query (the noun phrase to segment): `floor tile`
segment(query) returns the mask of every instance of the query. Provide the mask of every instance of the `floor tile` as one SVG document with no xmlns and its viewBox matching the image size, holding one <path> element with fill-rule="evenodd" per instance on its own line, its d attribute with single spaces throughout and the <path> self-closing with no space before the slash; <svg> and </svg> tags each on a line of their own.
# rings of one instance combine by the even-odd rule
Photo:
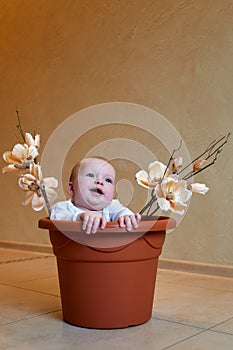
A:
<svg viewBox="0 0 233 350">
<path fill-rule="evenodd" d="M 153 315 L 161 319 L 170 320 L 204 328 L 208 328 L 228 319 L 233 316 L 233 293 L 231 292 L 220 291 L 183 285 L 178 283 L 169 283 L 158 281 L 157 282 L 155 294 Z"/>
<path fill-rule="evenodd" d="M 211 330 L 212 330 L 228 333 L 233 335 L 233 316 L 231 319 L 220 324 L 215 327 L 212 328 Z"/>
<path fill-rule="evenodd" d="M 208 349 L 215 350 L 232 350 L 233 346 L 233 336 L 231 335 L 221 333 L 217 333 L 209 331 L 204 332 L 204 333 L 194 336 L 187 340 L 170 347 L 169 346 L 169 350 L 204 350 Z M 163 349 L 164 350 L 167 348 Z"/>
<path fill-rule="evenodd" d="M 9 249 L 1 248 L 0 246 L 0 265 L 1 263 L 16 262 L 22 260 L 39 257 L 46 256 L 48 256 L 48 254 L 46 254 L 35 252 L 25 251 L 13 249 Z"/>
<path fill-rule="evenodd" d="M 4 285 L 0 285 L 0 322 L 1 324 L 10 322 L 33 316 L 42 314 L 48 312 L 61 309 L 60 298 L 54 296 L 50 296 L 42 293 L 29 291 L 14 287 Z"/>
<path fill-rule="evenodd" d="M 15 286 L 32 291 L 38 291 L 42 293 L 59 297 L 60 296 L 59 283 L 57 275 L 52 277 L 42 278 L 36 279 L 29 281 L 16 283 L 11 285 Z"/>
<path fill-rule="evenodd" d="M 109 330 L 102 330 L 88 329 L 76 327 L 64 323 L 61 319 L 61 313 L 51 313 L 41 317 L 37 317 L 29 320 L 23 320 L 19 322 L 7 325 L 1 327 L 2 338 L 0 338 L 2 345 L 2 350 L 8 350 L 12 349 L 23 350 L 30 350 L 34 349 L 38 350 L 67 349 L 71 350 L 75 349 L 90 350 L 120 350 L 160 350 L 197 333 L 201 330 L 195 328 L 164 321 L 152 320 L 140 326 L 123 329 Z"/>
<path fill-rule="evenodd" d="M 53 256 L 41 256 L 34 259 L 24 260 L 24 261 L 8 263 L 4 264 L 0 264 L 0 282 L 2 283 L 9 284 L 23 282 L 41 278 L 49 277 L 57 275 L 56 261 Z"/>
<path fill-rule="evenodd" d="M 209 289 L 213 289 L 221 291 L 232 291 L 233 293 L 233 279 L 231 278 L 227 278 L 215 276 L 204 275 L 191 273 L 187 273 L 178 271 L 173 271 L 162 269 L 158 269 L 157 278 L 158 281 L 167 282 L 167 283 L 172 282 L 178 283 L 184 285 L 189 285 L 189 286 L 205 288 Z"/>
</svg>

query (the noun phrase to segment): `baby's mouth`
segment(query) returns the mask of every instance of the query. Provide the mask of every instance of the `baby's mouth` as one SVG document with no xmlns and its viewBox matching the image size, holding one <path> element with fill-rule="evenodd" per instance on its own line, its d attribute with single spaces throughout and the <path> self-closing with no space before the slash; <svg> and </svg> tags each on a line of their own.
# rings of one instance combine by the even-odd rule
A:
<svg viewBox="0 0 233 350">
<path fill-rule="evenodd" d="M 92 192 L 96 193 L 102 195 L 105 193 L 99 188 L 95 188 L 91 189 L 91 193 Z"/>
</svg>

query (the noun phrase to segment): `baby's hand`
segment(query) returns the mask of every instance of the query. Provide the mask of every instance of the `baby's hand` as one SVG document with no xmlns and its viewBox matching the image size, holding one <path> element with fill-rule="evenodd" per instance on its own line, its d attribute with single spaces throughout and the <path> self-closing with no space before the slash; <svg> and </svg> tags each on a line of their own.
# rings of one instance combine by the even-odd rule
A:
<svg viewBox="0 0 233 350">
<path fill-rule="evenodd" d="M 126 227 L 127 232 L 128 231 L 132 231 L 130 230 L 138 228 L 138 223 L 141 219 L 141 215 L 138 213 L 135 214 L 122 216 L 121 215 L 118 219 L 118 222 L 120 227 Z"/>
<path fill-rule="evenodd" d="M 106 226 L 106 220 L 101 214 L 101 213 L 94 211 L 86 211 L 88 212 L 81 213 L 78 218 L 82 221 L 82 230 L 86 231 L 86 234 L 90 234 L 90 233 L 94 234 L 96 233 L 98 228 L 104 229 Z"/>
</svg>

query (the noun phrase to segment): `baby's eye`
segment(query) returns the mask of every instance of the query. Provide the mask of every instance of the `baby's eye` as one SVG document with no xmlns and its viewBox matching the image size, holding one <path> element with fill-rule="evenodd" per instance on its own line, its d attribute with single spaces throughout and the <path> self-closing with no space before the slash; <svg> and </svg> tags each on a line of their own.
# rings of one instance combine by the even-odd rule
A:
<svg viewBox="0 0 233 350">
<path fill-rule="evenodd" d="M 94 177 L 94 174 L 92 173 L 87 173 L 86 176 L 89 177 Z"/>
<path fill-rule="evenodd" d="M 113 182 L 114 181 L 110 178 L 106 178 L 105 181 L 112 184 Z"/>
</svg>

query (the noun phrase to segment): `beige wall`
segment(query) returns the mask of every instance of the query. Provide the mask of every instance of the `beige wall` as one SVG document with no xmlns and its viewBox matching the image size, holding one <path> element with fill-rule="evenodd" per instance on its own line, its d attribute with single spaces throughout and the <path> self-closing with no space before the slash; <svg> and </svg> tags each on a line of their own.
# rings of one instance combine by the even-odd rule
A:
<svg viewBox="0 0 233 350">
<path fill-rule="evenodd" d="M 121 101 L 141 104 L 156 110 L 168 119 L 180 133 L 193 157 L 214 138 L 221 136 L 232 129 L 233 96 L 232 92 L 233 80 L 233 2 L 229 0 L 164 0 L 150 1 L 82 0 L 0 0 L 0 61 L 1 151 L 9 150 L 17 140 L 15 106 L 19 107 L 23 115 L 22 122 L 25 131 L 35 130 L 41 134 L 43 145 L 58 125 L 72 114 L 86 107 L 104 102 Z M 211 189 L 206 197 L 194 197 L 187 214 L 178 229 L 167 237 L 163 257 L 219 264 L 233 264 L 232 205 L 232 137 L 216 165 L 195 180 L 209 184 Z M 37 229 L 37 220 L 46 213 L 34 213 L 30 207 L 21 207 L 23 194 L 17 187 L 16 174 L 0 175 L 1 187 L 1 223 L 0 240 L 19 241 L 45 244 L 49 243 L 47 232 Z M 81 156 L 88 151 L 87 144 L 93 145 L 113 135 L 120 138 L 123 127 L 119 126 L 113 130 L 107 127 L 99 128 L 82 137 L 74 147 L 75 156 Z M 129 135 L 150 148 L 153 141 L 146 133 L 131 129 Z M 73 159 L 72 154 L 67 157 L 64 168 L 64 183 Z M 124 171 L 125 165 L 117 162 L 119 176 L 127 176 Z M 136 169 L 133 164 L 129 169 L 128 177 L 133 176 Z M 134 201 L 132 206 L 137 210 L 138 203 Z"/>
</svg>

